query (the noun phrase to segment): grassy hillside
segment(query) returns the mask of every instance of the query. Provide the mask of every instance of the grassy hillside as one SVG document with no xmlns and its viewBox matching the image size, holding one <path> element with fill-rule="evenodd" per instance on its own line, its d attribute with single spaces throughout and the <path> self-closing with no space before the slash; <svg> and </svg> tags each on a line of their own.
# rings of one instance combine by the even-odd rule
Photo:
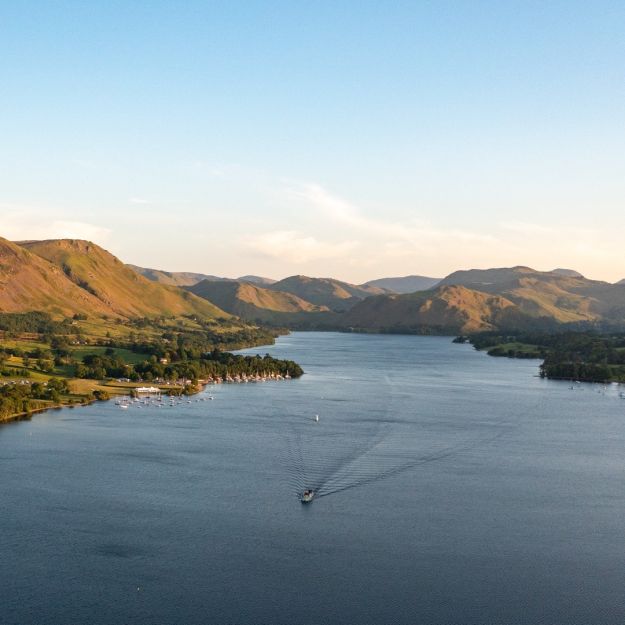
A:
<svg viewBox="0 0 625 625">
<path fill-rule="evenodd" d="M 225 313 L 205 300 L 177 288 L 152 282 L 139 275 L 106 250 L 88 241 L 63 239 L 26 242 L 21 245 L 30 252 L 48 261 L 58 268 L 66 277 L 83 291 L 97 299 L 112 313 L 125 317 L 197 315 L 205 318 L 228 317 Z M 89 313 L 89 308 L 81 311 Z"/>
<path fill-rule="evenodd" d="M 299 275 L 286 278 L 266 287 L 272 290 L 290 293 L 306 301 L 319 306 L 324 306 L 333 311 L 338 312 L 346 311 L 360 301 L 369 296 L 383 294 L 386 290 L 370 286 L 359 286 L 328 278 L 312 278 L 305 276 Z"/>
<path fill-rule="evenodd" d="M 592 322 L 607 320 L 619 323 L 625 321 L 625 289 L 623 285 L 613 285 L 605 282 L 589 280 L 575 275 L 563 275 L 558 272 L 539 272 L 527 267 L 515 267 L 484 270 L 459 271 L 451 274 L 442 281 L 442 285 L 459 285 L 489 293 L 503 296 L 516 304 L 522 312 L 535 317 L 548 316 L 561 323 Z"/>
<path fill-rule="evenodd" d="M 88 291 L 80 287 L 68 278 L 61 268 L 20 246 L 0 237 L 0 312 L 21 312 L 35 310 L 47 311 L 56 316 L 70 316 L 76 313 L 87 312 L 100 315 L 112 312 L 109 306 Z"/>
<path fill-rule="evenodd" d="M 518 309 L 513 303 L 505 298 L 475 291 L 461 286 L 445 286 L 433 290 L 401 295 L 385 295 L 368 298 L 356 305 L 342 316 L 344 326 L 357 330 L 455 333 L 475 332 L 493 329 L 518 315 Z"/>
<path fill-rule="evenodd" d="M 215 282 L 204 281 L 187 289 L 194 293 L 208 300 L 220 308 L 249 321 L 267 323 L 274 325 L 280 325 L 296 323 L 300 314 L 304 313 L 308 315 L 328 311 L 327 307 L 314 305 L 290 293 L 275 291 L 246 282 L 234 281 Z"/>
</svg>

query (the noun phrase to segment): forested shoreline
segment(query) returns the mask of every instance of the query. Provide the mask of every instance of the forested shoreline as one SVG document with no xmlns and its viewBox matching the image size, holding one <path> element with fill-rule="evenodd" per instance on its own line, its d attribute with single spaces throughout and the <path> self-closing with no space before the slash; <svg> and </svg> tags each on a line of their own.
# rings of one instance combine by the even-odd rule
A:
<svg viewBox="0 0 625 625">
<path fill-rule="evenodd" d="M 295 361 L 276 359 L 269 355 L 244 356 L 232 354 L 229 350 L 273 344 L 280 331 L 241 325 L 226 333 L 216 331 L 211 324 L 191 317 L 188 321 L 163 318 L 123 320 L 110 320 L 104 335 L 93 336 L 82 330 L 87 322 L 86 315 L 74 315 L 72 319 L 57 320 L 42 312 L 0 313 L 0 421 L 10 420 L 55 406 L 81 404 L 100 399 L 108 399 L 111 395 L 132 393 L 134 387 L 146 383 L 155 384 L 170 394 L 191 394 L 201 389 L 203 384 L 239 381 L 273 380 L 299 378 L 304 372 Z"/>
<path fill-rule="evenodd" d="M 625 382 L 625 332 L 569 332 L 552 333 L 483 333 L 455 339 L 469 341 L 477 350 L 486 350 L 488 355 L 516 358 L 538 358 L 544 360 L 540 366 L 540 375 L 545 378 L 604 383 L 611 382 Z"/>
</svg>

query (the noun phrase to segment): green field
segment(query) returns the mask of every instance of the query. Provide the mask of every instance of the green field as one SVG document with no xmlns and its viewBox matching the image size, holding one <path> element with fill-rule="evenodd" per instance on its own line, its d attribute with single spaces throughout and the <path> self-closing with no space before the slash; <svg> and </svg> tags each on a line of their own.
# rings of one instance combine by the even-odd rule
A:
<svg viewBox="0 0 625 625">
<path fill-rule="evenodd" d="M 84 356 L 93 354 L 98 355 L 105 353 L 107 349 L 113 349 L 115 356 L 119 356 L 126 362 L 130 364 L 137 364 L 149 358 L 148 354 L 137 353 L 124 348 L 109 348 L 102 346 L 81 345 L 79 346 L 72 346 L 71 350 L 73 357 L 77 360 L 82 360 Z"/>
</svg>

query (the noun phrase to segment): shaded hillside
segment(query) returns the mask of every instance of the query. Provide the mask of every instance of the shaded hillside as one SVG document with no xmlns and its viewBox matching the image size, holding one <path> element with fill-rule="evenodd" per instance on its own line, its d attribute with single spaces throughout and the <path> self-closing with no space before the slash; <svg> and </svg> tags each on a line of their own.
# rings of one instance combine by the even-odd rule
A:
<svg viewBox="0 0 625 625">
<path fill-rule="evenodd" d="M 526 323 L 525 315 L 521 314 L 515 304 L 505 298 L 476 291 L 460 286 L 444 286 L 432 290 L 400 295 L 385 295 L 368 298 L 356 305 L 342 316 L 342 322 L 345 326 L 355 330 L 396 332 L 441 333 L 448 334 L 485 331 L 511 324 Z"/>
<path fill-rule="evenodd" d="M 548 316 L 562 323 L 608 320 L 619 323 L 625 321 L 625 289 L 623 285 L 616 285 L 575 276 L 565 276 L 552 272 L 539 272 L 527 267 L 515 267 L 483 270 L 471 270 L 454 272 L 442 280 L 441 285 L 459 285 L 489 293 L 503 296 L 517 304 L 521 311 L 535 317 Z"/>
<path fill-rule="evenodd" d="M 92 296 L 84 302 L 93 302 L 94 298 L 100 303 L 96 306 L 80 306 L 80 312 L 102 312 L 103 306 L 106 312 L 128 317 L 166 315 L 172 316 L 193 314 L 206 318 L 224 317 L 225 313 L 213 305 L 198 297 L 175 287 L 154 283 L 139 275 L 107 251 L 89 241 L 61 239 L 61 240 L 34 241 L 21 243 L 25 249 L 52 264 L 83 293 Z M 36 299 L 28 305 L 28 309 L 36 308 Z"/>
<path fill-rule="evenodd" d="M 411 276 L 383 278 L 369 281 L 362 286 L 368 286 L 381 288 L 391 292 L 402 294 L 431 289 L 435 287 L 440 282 L 440 278 L 434 278 L 416 275 L 409 275 Z"/>
<path fill-rule="evenodd" d="M 173 286 L 191 286 L 205 280 L 213 280 L 217 281 L 225 279 L 219 277 L 200 273 L 186 272 L 171 272 L 149 268 L 145 268 L 130 264 L 127 264 L 128 267 L 151 281 Z"/>
<path fill-rule="evenodd" d="M 328 311 L 326 307 L 314 305 L 290 293 L 269 290 L 248 282 L 232 281 L 213 282 L 205 281 L 186 289 L 211 302 L 220 308 L 245 320 L 276 325 L 293 324 L 299 321 L 304 321 L 306 317 Z"/>
<path fill-rule="evenodd" d="M 335 312 L 344 312 L 360 301 L 369 296 L 382 294 L 386 291 L 377 287 L 363 285 L 359 286 L 328 278 L 313 278 L 299 275 L 286 278 L 267 287 L 269 289 L 293 294 L 306 301 L 319 306 L 324 306 Z"/>
<path fill-rule="evenodd" d="M 76 313 L 106 314 L 111 312 L 109 307 L 92 294 L 78 286 L 68 278 L 62 270 L 39 256 L 5 239 L 0 238 L 0 312 L 23 312 L 35 310 L 46 311 L 56 316 L 70 316 Z"/>
</svg>

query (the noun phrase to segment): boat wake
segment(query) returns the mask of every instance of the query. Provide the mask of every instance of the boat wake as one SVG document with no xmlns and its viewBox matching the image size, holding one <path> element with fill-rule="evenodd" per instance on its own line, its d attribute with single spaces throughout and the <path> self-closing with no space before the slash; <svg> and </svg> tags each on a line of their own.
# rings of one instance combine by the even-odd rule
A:
<svg viewBox="0 0 625 625">
<path fill-rule="evenodd" d="M 446 420 L 442 415 L 439 420 L 434 414 L 424 418 L 394 416 L 394 403 L 390 397 L 387 406 L 380 411 L 377 417 L 370 412 L 363 418 L 353 415 L 342 418 L 323 418 L 320 423 L 311 425 L 310 420 L 290 421 L 284 460 L 289 478 L 289 486 L 298 498 L 305 489 L 313 489 L 316 499 L 378 482 L 431 463 L 441 461 L 488 446 L 510 433 L 517 426 L 520 415 L 508 413 L 499 405 L 473 410 L 474 417 L 469 416 L 459 425 L 458 420 Z"/>
</svg>

